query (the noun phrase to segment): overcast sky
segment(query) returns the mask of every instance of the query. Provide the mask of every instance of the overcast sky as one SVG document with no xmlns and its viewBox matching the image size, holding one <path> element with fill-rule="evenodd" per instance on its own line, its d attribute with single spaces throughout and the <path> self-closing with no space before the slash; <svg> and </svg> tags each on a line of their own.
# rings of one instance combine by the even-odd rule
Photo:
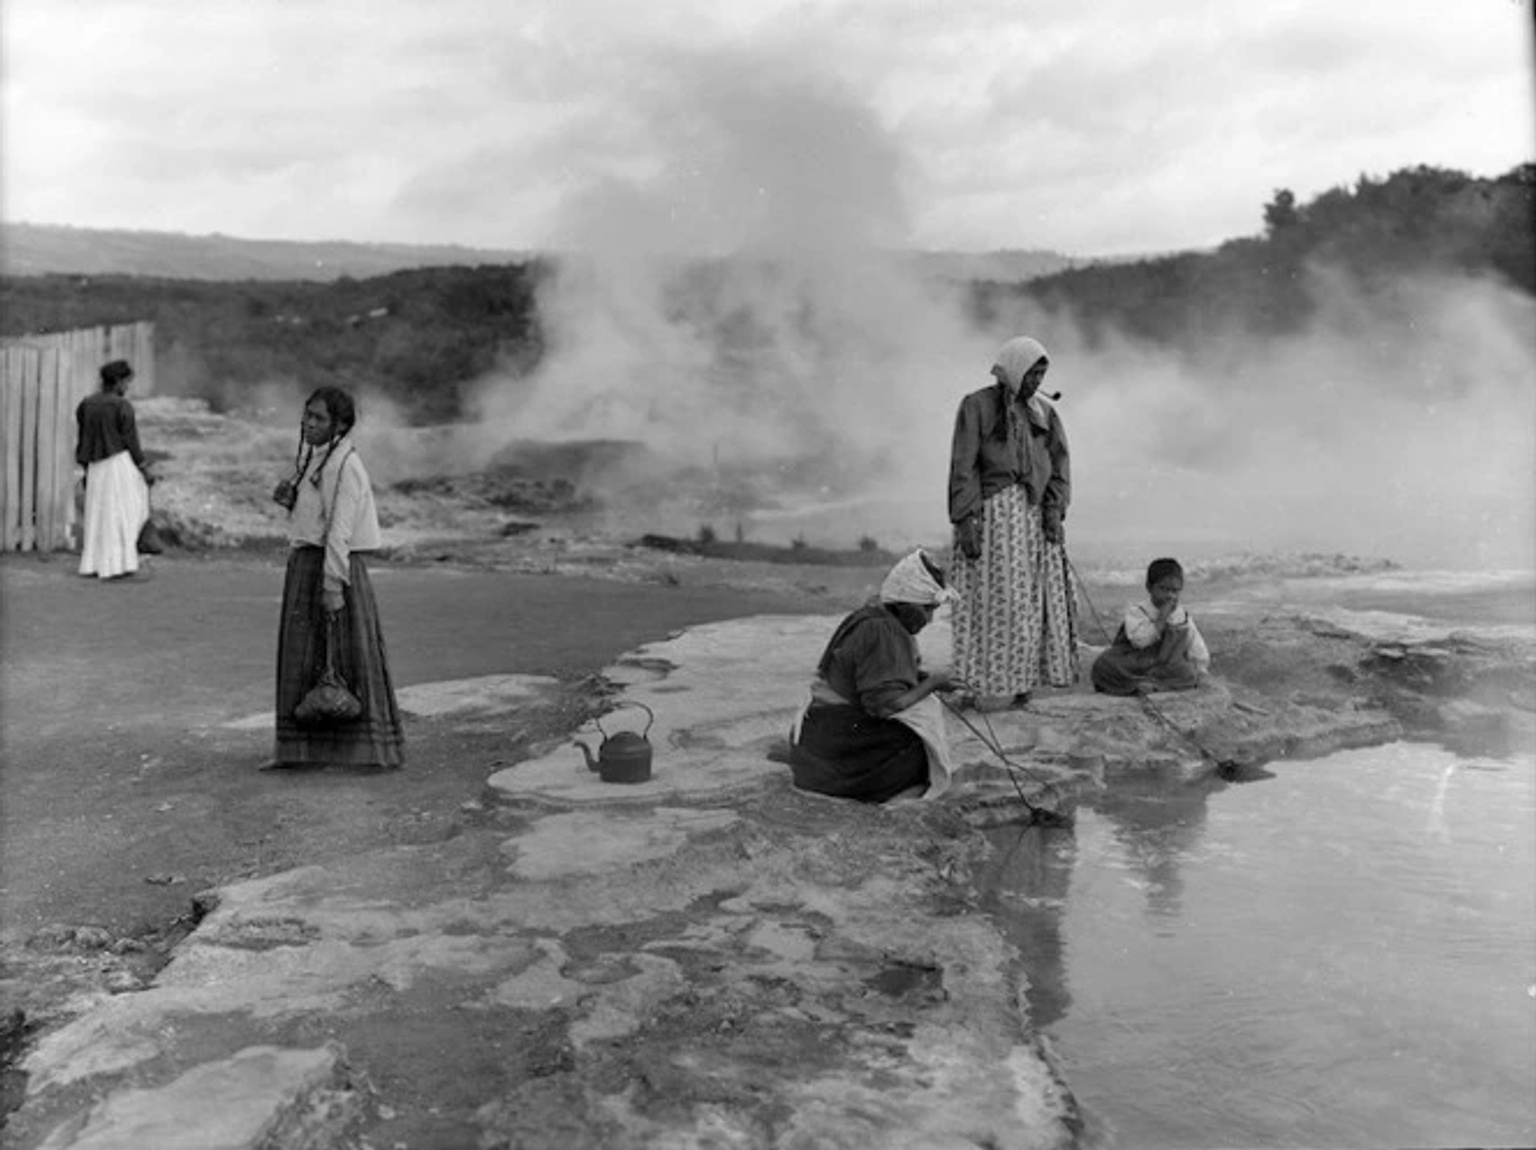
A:
<svg viewBox="0 0 1536 1150">
<path fill-rule="evenodd" d="M 851 238 L 883 245 L 957 249 L 1044 248 L 1084 256 L 1200 247 L 1261 229 L 1261 205 L 1281 186 L 1305 198 L 1358 177 L 1425 162 L 1495 176 L 1536 154 L 1530 0 L 1277 0 L 1263 4 L 1189 0 L 491 0 L 3 0 L 3 219 L 270 238 L 449 243 L 519 249 L 630 238 L 602 231 L 655 233 L 713 251 L 771 240 Z"/>
</svg>

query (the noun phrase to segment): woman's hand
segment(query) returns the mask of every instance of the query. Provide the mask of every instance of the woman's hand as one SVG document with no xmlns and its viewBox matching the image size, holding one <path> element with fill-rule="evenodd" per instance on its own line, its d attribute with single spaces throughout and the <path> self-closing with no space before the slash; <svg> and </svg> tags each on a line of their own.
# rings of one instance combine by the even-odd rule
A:
<svg viewBox="0 0 1536 1150">
<path fill-rule="evenodd" d="M 956 540 L 963 556 L 969 560 L 979 559 L 983 553 L 982 521 L 979 513 L 972 513 L 955 525 Z"/>
<path fill-rule="evenodd" d="M 929 688 L 930 692 L 948 692 L 956 689 L 955 683 L 948 672 L 940 671 L 924 675 L 922 682 Z"/>
<path fill-rule="evenodd" d="M 324 588 L 322 592 L 322 603 L 324 610 L 328 613 L 336 613 L 342 611 L 345 605 L 344 591 L 340 588 Z"/>
<path fill-rule="evenodd" d="M 1065 538 L 1063 516 L 1059 507 L 1052 506 L 1042 509 L 1042 528 L 1044 536 L 1047 542 L 1055 544 L 1065 544 Z"/>
</svg>

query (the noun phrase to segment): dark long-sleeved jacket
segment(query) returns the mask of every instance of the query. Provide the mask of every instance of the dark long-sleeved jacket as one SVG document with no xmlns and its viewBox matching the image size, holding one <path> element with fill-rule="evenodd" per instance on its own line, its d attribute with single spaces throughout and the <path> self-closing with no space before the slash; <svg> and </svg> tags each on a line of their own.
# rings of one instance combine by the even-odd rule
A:
<svg viewBox="0 0 1536 1150">
<path fill-rule="evenodd" d="M 76 415 L 78 430 L 76 461 L 82 468 L 127 450 L 136 465 L 142 467 L 146 461 L 138 437 L 133 405 L 123 396 L 103 391 L 87 396 L 77 407 Z"/>
<path fill-rule="evenodd" d="M 1036 395 L 1024 406 L 1025 418 L 1018 422 L 1028 431 L 1023 443 L 1010 433 L 1000 440 L 997 436 L 997 423 L 1006 418 L 1000 406 L 1000 384 L 973 392 L 962 399 L 957 412 L 952 448 L 949 487 L 949 518 L 955 524 L 979 510 L 984 499 L 1014 484 L 1024 485 L 1029 502 L 1064 518 L 1070 501 L 1070 457 L 1063 424 L 1054 407 Z"/>
</svg>

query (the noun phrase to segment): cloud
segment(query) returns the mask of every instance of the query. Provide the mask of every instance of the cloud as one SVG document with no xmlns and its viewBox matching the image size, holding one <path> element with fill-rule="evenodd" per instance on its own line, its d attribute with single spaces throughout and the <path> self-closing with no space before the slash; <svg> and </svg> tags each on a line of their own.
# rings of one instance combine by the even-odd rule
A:
<svg viewBox="0 0 1536 1150">
<path fill-rule="evenodd" d="M 511 4 L 250 0 L 189 6 L 172 0 L 10 0 L 4 7 L 5 206 L 9 217 L 86 225 L 167 226 L 250 235 L 532 245 L 550 228 L 559 200 L 674 159 L 682 150 L 648 111 L 655 101 L 681 103 L 674 57 L 783 60 L 831 77 L 879 128 L 899 170 L 908 239 L 924 247 L 1063 247 L 1082 254 L 1209 244 L 1251 229 L 1258 207 L 1277 185 L 1309 194 L 1368 172 L 1427 161 L 1492 174 L 1530 156 L 1533 126 L 1528 12 L 1518 4 L 1326 3 L 1322 0 L 1220 9 L 1173 0 L 1152 13 L 1130 1 L 930 4 L 913 0 L 672 0 L 639 6 L 608 0 L 524 0 Z M 1134 230 L 1125 223 L 1138 189 L 1151 189 Z M 793 119 L 779 129 L 813 135 L 822 125 Z"/>
</svg>

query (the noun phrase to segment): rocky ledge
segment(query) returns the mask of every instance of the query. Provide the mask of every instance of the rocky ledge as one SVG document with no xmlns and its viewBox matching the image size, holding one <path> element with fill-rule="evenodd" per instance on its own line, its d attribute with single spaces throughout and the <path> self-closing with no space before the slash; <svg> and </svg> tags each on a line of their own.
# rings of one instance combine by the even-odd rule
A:
<svg viewBox="0 0 1536 1150">
<path fill-rule="evenodd" d="M 945 799 L 872 808 L 795 792 L 776 755 L 833 617 L 761 617 L 697 628 L 629 654 L 592 687 L 606 730 L 641 730 L 654 755 L 652 778 L 630 786 L 602 782 L 568 738 L 493 776 L 452 838 L 369 853 L 332 868 L 304 868 L 200 895 L 200 923 L 147 987 L 101 998 L 68 1024 L 41 1036 L 25 1058 L 26 1094 L 6 1133 L 17 1150 L 122 1147 L 707 1147 L 1066 1147 L 1081 1131 L 1070 1092 L 1030 1027 L 1021 958 L 981 909 L 973 879 L 991 851 L 978 827 L 1070 812 L 1122 778 L 1159 773 L 1176 786 L 1219 770 L 1251 774 L 1282 759 L 1405 737 L 1529 741 L 1536 658 L 1529 638 L 1374 635 L 1321 618 L 1289 615 L 1243 620 L 1202 617 L 1221 675 L 1214 688 L 1148 700 L 1100 698 L 1082 689 L 1041 693 L 1028 707 L 951 724 L 960 772 Z M 534 681 L 485 705 L 511 715 L 546 684 Z M 931 662 L 941 663 L 947 637 L 939 628 L 924 637 Z"/>
</svg>

